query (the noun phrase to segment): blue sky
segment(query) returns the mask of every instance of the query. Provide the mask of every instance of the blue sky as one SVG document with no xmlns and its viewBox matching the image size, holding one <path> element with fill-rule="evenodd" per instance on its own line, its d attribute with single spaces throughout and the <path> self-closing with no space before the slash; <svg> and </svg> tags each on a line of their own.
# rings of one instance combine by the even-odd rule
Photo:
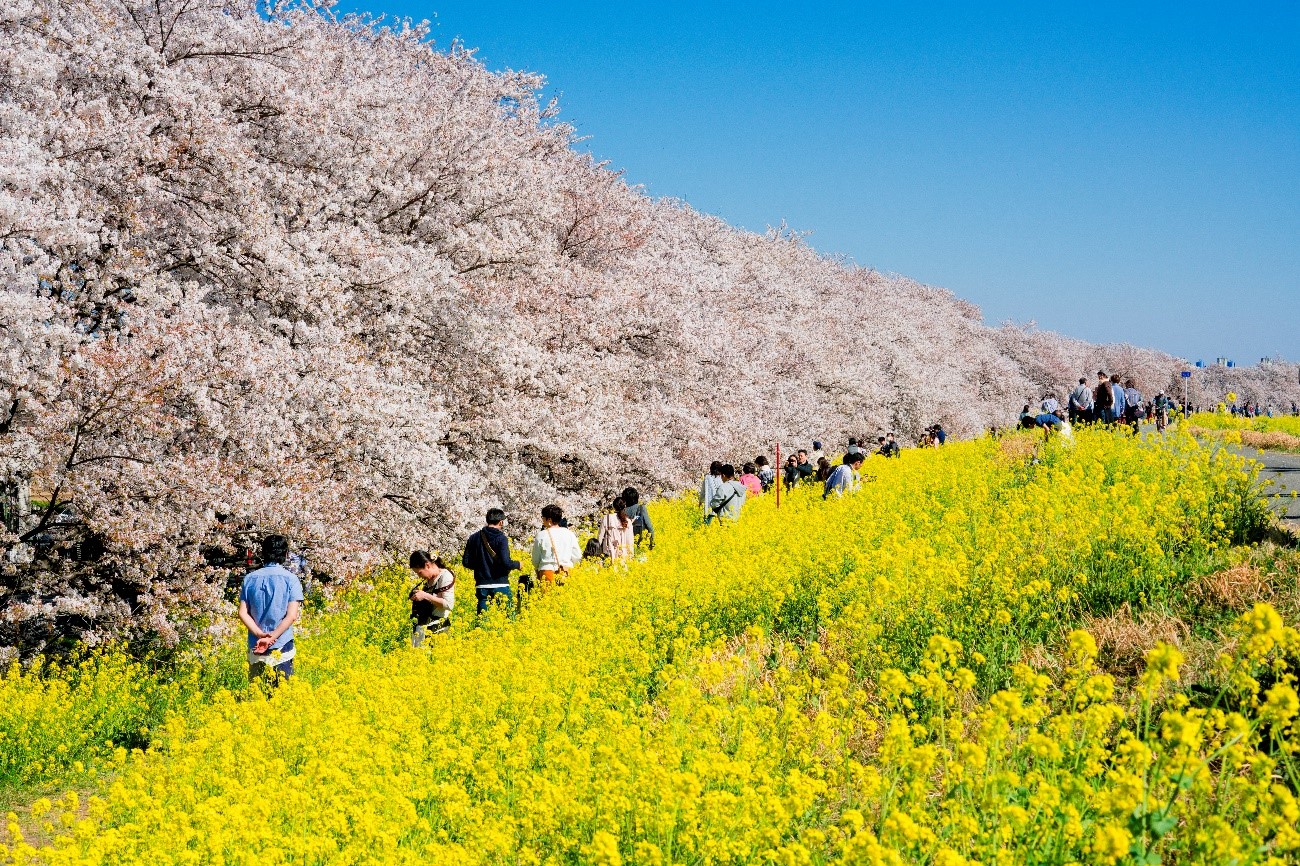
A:
<svg viewBox="0 0 1300 866">
<path fill-rule="evenodd" d="M 350 0 L 351 7 L 430 20 L 439 46 L 460 38 L 491 68 L 541 71 L 588 148 L 656 196 L 679 197 L 738 226 L 760 231 L 784 220 L 820 250 L 947 288 L 981 306 L 989 322 L 1026 321 L 1093 341 L 1126 341 L 1208 360 L 1223 354 L 1245 364 L 1267 355 L 1300 360 L 1300 3 L 1059 4 L 523 3 Z"/>
</svg>

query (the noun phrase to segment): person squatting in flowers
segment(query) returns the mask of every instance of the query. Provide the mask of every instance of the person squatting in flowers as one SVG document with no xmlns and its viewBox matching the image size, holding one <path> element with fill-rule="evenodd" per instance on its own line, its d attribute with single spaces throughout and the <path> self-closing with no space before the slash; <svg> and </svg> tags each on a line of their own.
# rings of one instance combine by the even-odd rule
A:
<svg viewBox="0 0 1300 866">
<path fill-rule="evenodd" d="M 410 554 L 409 566 L 423 582 L 411 590 L 409 596 L 412 604 L 411 615 L 413 622 L 412 647 L 420 647 L 426 634 L 437 634 L 449 630 L 451 622 L 450 613 L 454 605 L 455 575 L 440 556 L 431 556 L 427 551 L 417 550 Z"/>
<path fill-rule="evenodd" d="M 301 584 L 297 576 L 282 565 L 289 552 L 288 540 L 283 536 L 273 533 L 262 540 L 260 548 L 262 567 L 246 575 L 241 586 L 238 615 L 248 632 L 248 660 L 250 681 L 264 676 L 268 667 L 273 670 L 273 683 L 293 675 L 295 650 L 293 625 L 298 620 L 304 598 Z"/>
<path fill-rule="evenodd" d="M 843 494 L 857 489 L 860 483 L 859 471 L 865 459 L 862 451 L 846 454 L 842 464 L 835 468 L 825 482 L 823 499 L 828 498 L 832 493 Z"/>
</svg>

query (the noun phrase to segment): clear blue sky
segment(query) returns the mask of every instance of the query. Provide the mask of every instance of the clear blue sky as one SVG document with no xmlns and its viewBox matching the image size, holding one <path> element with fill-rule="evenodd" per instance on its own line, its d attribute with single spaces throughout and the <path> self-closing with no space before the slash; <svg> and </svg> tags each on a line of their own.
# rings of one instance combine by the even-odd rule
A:
<svg viewBox="0 0 1300 866">
<path fill-rule="evenodd" d="M 676 4 L 440 2 L 436 0 L 345 0 L 345 7 L 430 19 L 439 46 L 460 38 L 491 68 L 541 71 L 590 150 L 656 196 L 679 197 L 738 226 L 760 231 L 784 220 L 819 250 L 950 289 L 981 306 L 988 321 L 1028 321 L 1086 339 L 1151 345 L 1193 359 L 1229 356 L 1244 364 L 1275 354 L 1300 361 L 1300 3 L 873 4 L 723 3 Z"/>
</svg>

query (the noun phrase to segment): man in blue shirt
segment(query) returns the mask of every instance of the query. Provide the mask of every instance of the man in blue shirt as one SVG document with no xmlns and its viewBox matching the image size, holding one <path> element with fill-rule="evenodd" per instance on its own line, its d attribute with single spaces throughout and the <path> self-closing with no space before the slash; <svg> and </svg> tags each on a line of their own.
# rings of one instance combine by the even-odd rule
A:
<svg viewBox="0 0 1300 866">
<path fill-rule="evenodd" d="M 299 578 L 282 565 L 289 553 L 287 538 L 274 534 L 264 538 L 261 544 L 262 567 L 245 575 L 240 594 L 239 617 L 248 630 L 249 680 L 263 676 L 269 666 L 274 671 L 274 683 L 293 675 L 295 650 L 293 625 L 299 617 L 304 596 Z"/>
</svg>

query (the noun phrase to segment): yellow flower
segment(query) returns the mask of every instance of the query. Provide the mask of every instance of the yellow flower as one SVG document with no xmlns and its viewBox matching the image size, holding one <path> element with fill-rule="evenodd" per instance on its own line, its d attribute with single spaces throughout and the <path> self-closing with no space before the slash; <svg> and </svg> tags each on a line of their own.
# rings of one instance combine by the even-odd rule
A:
<svg viewBox="0 0 1300 866">
<path fill-rule="evenodd" d="M 1300 710 L 1300 700 L 1295 689 L 1288 683 L 1278 683 L 1267 691 L 1264 705 L 1260 712 L 1260 718 L 1266 722 L 1275 725 L 1283 725 L 1289 722 Z"/>
<path fill-rule="evenodd" d="M 1097 825 L 1088 848 L 1092 856 L 1091 862 L 1101 864 L 1115 864 L 1127 857 L 1132 841 L 1132 835 L 1126 827 L 1116 822 L 1109 822 Z"/>
</svg>

